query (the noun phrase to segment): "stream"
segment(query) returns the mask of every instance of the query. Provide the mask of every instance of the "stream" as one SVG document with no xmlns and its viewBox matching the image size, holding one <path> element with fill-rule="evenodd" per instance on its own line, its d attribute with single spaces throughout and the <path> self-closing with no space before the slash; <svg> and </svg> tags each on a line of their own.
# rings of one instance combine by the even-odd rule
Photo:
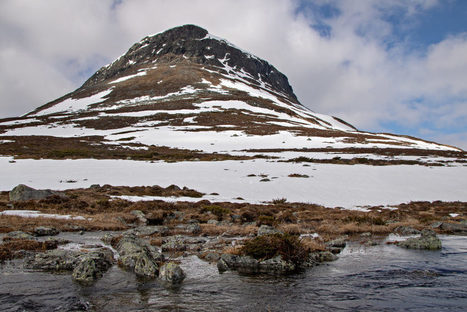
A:
<svg viewBox="0 0 467 312">
<path fill-rule="evenodd" d="M 467 236 L 446 236 L 440 235 L 443 245 L 442 251 L 426 251 L 408 250 L 392 245 L 383 244 L 367 248 L 357 243 L 349 243 L 336 261 L 318 266 L 301 273 L 287 276 L 243 276 L 233 272 L 219 274 L 215 265 L 200 260 L 195 256 L 182 258 L 182 266 L 188 276 L 180 287 L 169 288 L 157 280 L 143 280 L 115 265 L 99 280 L 92 286 L 84 287 L 72 282 L 70 274 L 53 274 L 41 272 L 25 272 L 22 268 L 22 260 L 10 261 L 0 266 L 0 310 L 5 312 L 22 311 L 230 311 L 461 311 L 467 311 Z M 104 233 L 86 233 L 82 236 L 75 233 L 63 233 L 59 236 L 77 243 L 97 243 Z"/>
</svg>

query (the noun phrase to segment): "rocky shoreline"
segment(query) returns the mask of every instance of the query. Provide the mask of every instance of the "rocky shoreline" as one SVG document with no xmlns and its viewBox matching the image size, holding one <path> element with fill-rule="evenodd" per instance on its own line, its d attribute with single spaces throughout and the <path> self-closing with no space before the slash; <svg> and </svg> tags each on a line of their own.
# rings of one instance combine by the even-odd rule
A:
<svg viewBox="0 0 467 312">
<path fill-rule="evenodd" d="M 305 223 L 302 227 L 309 233 L 300 233 L 293 227 L 270 221 L 275 219 L 264 215 L 248 220 L 248 214 L 236 215 L 224 206 L 203 204 L 204 218 L 187 217 L 187 211 L 171 210 L 164 214 L 133 209 L 129 211 L 130 218 L 120 220 L 126 229 L 117 231 L 99 231 L 100 243 L 78 244 L 64 240 L 59 237 L 60 229 L 50 226 L 38 225 L 27 231 L 7 231 L 3 236 L 0 251 L 1 260 L 6 261 L 17 258 L 24 258 L 24 270 L 54 272 L 69 272 L 74 281 L 84 285 L 90 285 L 103 276 L 108 269 L 115 265 L 142 278 L 155 279 L 171 287 L 181 284 L 187 276 L 179 264 L 181 258 L 194 255 L 218 267 L 219 274 L 228 271 L 236 271 L 241 274 L 271 274 L 275 275 L 290 274 L 313 267 L 322 263 L 336 260 L 348 241 L 356 241 L 367 246 L 382 244 L 386 235 L 375 232 L 366 232 L 332 236 L 327 233 L 311 232 Z M 465 235 L 467 231 L 467 223 L 463 221 L 457 223 L 441 221 L 435 221 L 423 227 L 416 228 L 408 225 L 393 226 L 391 232 L 407 240 L 391 242 L 403 248 L 431 250 L 441 250 L 441 243 L 436 232 Z M 27 193 L 25 202 L 14 191 L 12 205 L 37 204 L 45 200 L 70 198 L 70 194 L 59 194 L 44 189 L 34 194 L 35 190 L 21 185 L 21 189 Z M 286 203 L 277 201 L 276 205 L 278 212 L 283 215 L 287 212 Z M 171 192 L 183 191 L 188 193 L 193 191 L 172 186 Z M 72 228 L 82 234 L 92 229 L 83 228 Z M 237 227 L 237 233 L 228 232 L 228 228 Z M 152 205 L 163 205 L 160 201 Z"/>
</svg>

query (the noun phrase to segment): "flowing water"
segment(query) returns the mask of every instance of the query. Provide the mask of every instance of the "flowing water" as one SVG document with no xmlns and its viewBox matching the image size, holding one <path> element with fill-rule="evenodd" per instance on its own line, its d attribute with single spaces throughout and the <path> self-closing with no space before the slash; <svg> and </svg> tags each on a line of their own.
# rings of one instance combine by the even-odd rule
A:
<svg viewBox="0 0 467 312">
<path fill-rule="evenodd" d="M 467 311 L 467 236 L 441 236 L 443 247 L 442 252 L 406 250 L 393 245 L 381 245 L 373 247 L 365 247 L 352 243 L 339 255 L 339 260 L 310 269 L 305 272 L 285 277 L 261 276 L 241 276 L 234 272 L 219 274 L 216 267 L 199 260 L 196 256 L 183 259 L 183 267 L 188 277 L 179 288 L 170 288 L 156 280 L 140 280 L 133 274 L 123 271 L 114 265 L 94 286 L 84 287 L 73 283 L 69 274 L 55 274 L 21 271 L 21 261 L 11 262 L 0 267 L 0 311 L 184 311 Z"/>
</svg>

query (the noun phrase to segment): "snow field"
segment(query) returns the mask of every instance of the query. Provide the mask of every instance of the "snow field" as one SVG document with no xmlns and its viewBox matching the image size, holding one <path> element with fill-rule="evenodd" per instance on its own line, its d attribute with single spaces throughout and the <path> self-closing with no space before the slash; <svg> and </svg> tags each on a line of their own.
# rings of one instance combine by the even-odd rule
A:
<svg viewBox="0 0 467 312">
<path fill-rule="evenodd" d="M 342 207 L 348 209 L 360 209 L 368 205 L 395 205 L 405 202 L 420 200 L 467 201 L 467 167 L 382 166 L 315 164 L 305 168 L 302 164 L 272 162 L 264 160 L 203 162 L 155 163 L 125 160 L 17 160 L 15 164 L 7 162 L 12 158 L 0 157 L 0 165 L 4 179 L 0 180 L 0 190 L 7 191 L 21 183 L 37 188 L 49 188 L 59 190 L 83 187 L 88 187 L 92 184 L 105 184 L 134 186 L 145 185 L 158 185 L 166 187 L 172 184 L 188 187 L 207 194 L 218 193 L 218 197 L 209 197 L 209 200 L 233 201 L 241 197 L 245 202 L 258 203 L 284 197 L 290 202 L 316 203 L 329 207 Z M 292 178 L 287 176 L 294 173 L 305 174 L 310 178 Z M 260 175 L 266 175 L 270 182 L 260 182 Z M 60 183 L 67 180 L 77 180 L 74 184 Z M 247 176 L 254 173 L 254 177 Z"/>
</svg>

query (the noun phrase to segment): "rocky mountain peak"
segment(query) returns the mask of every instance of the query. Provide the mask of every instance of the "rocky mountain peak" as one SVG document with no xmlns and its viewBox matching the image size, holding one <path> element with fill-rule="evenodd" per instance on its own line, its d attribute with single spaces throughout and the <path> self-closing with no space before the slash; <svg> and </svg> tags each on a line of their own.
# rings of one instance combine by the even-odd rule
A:
<svg viewBox="0 0 467 312">
<path fill-rule="evenodd" d="M 195 25 L 186 25 L 177 27 L 155 35 L 148 36 L 136 43 L 123 55 L 111 64 L 103 67 L 90 78 L 82 87 L 94 86 L 110 79 L 122 76 L 131 71 L 138 66 L 146 66 L 150 64 L 189 62 L 217 68 L 222 74 L 238 76 L 254 85 L 267 88 L 281 94 L 288 98 L 293 102 L 298 102 L 293 90 L 288 81 L 287 77 L 266 61 L 242 50 L 225 40 L 209 34 L 207 30 Z"/>
</svg>

